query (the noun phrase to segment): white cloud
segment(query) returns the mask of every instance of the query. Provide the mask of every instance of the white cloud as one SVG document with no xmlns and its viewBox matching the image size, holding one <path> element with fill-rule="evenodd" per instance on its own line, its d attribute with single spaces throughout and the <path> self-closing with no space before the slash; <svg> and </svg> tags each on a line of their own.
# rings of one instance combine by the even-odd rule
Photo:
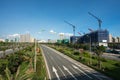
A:
<svg viewBox="0 0 120 80">
<path fill-rule="evenodd" d="M 8 37 L 12 38 L 16 37 L 20 37 L 20 34 L 11 34 L 13 35 L 8 35 Z"/>
<path fill-rule="evenodd" d="M 69 37 L 74 35 L 71 33 L 65 33 L 65 35 Z"/>
<path fill-rule="evenodd" d="M 59 36 L 64 36 L 65 34 L 66 33 L 61 33 L 63 32 L 59 33 Z"/>
<path fill-rule="evenodd" d="M 50 30 L 51 35 L 52 34 L 56 34 L 56 33 L 54 30 Z"/>
<path fill-rule="evenodd" d="M 59 36 L 64 36 L 69 37 L 74 35 L 71 33 L 61 33 L 63 32 L 59 33 Z"/>
</svg>

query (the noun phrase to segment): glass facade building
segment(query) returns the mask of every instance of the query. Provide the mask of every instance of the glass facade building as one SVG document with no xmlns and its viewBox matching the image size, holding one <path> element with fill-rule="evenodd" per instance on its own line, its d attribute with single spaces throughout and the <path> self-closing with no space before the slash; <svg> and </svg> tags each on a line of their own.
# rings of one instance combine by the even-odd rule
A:
<svg viewBox="0 0 120 80">
<path fill-rule="evenodd" d="M 107 44 L 109 41 L 109 32 L 107 30 L 103 30 L 101 29 L 99 30 L 93 31 L 82 36 L 78 36 L 80 37 L 78 38 L 76 43 L 91 43 L 92 46 L 96 45 L 100 45 L 107 46 Z"/>
<path fill-rule="evenodd" d="M 70 43 L 74 44 L 78 42 L 78 38 L 79 40 L 80 36 L 71 36 L 70 39 Z"/>
</svg>

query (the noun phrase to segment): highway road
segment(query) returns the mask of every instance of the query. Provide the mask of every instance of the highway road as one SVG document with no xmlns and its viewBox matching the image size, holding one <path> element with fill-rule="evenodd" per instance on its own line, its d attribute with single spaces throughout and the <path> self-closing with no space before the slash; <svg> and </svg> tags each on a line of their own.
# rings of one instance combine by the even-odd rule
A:
<svg viewBox="0 0 120 80">
<path fill-rule="evenodd" d="M 85 65 L 82 65 L 84 64 L 78 62 L 63 54 L 51 48 L 44 45 L 41 45 L 42 53 L 44 57 L 48 72 L 49 79 L 52 80 L 113 80 L 100 73 L 90 68 Z"/>
</svg>

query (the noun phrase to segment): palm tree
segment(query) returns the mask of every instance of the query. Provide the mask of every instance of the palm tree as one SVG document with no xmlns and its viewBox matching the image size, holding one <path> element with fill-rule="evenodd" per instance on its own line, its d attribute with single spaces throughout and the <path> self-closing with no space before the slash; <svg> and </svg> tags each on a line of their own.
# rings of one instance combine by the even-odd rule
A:
<svg viewBox="0 0 120 80">
<path fill-rule="evenodd" d="M 30 73 L 29 68 L 30 64 L 27 65 L 27 67 L 25 67 L 25 64 L 23 64 L 19 66 L 15 75 L 11 74 L 10 70 L 9 70 L 7 66 L 5 70 L 6 76 L 6 80 L 24 80 L 31 79 L 33 76 L 34 72 L 32 70 Z M 0 77 L 0 80 L 2 80 L 2 77 Z M 29 72 L 28 73 L 28 71 L 29 71 Z"/>
<path fill-rule="evenodd" d="M 0 76 L 0 80 L 4 80 L 3 76 L 1 74 Z"/>
<path fill-rule="evenodd" d="M 98 68 L 101 69 L 101 55 L 102 57 L 104 50 L 105 52 L 105 48 L 102 44 L 102 46 L 97 46 L 95 52 L 98 58 L 97 57 L 98 61 Z"/>
</svg>

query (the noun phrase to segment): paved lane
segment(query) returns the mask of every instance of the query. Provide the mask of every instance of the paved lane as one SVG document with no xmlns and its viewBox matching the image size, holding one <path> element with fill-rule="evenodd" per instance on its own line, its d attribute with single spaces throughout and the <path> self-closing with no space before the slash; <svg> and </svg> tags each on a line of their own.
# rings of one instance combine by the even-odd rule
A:
<svg viewBox="0 0 120 80">
<path fill-rule="evenodd" d="M 55 50 L 44 45 L 41 45 L 42 51 L 43 54 L 46 60 L 46 63 L 48 68 L 49 76 L 51 80 L 111 80 L 111 79 L 92 69 L 74 60 L 59 52 Z"/>
</svg>

